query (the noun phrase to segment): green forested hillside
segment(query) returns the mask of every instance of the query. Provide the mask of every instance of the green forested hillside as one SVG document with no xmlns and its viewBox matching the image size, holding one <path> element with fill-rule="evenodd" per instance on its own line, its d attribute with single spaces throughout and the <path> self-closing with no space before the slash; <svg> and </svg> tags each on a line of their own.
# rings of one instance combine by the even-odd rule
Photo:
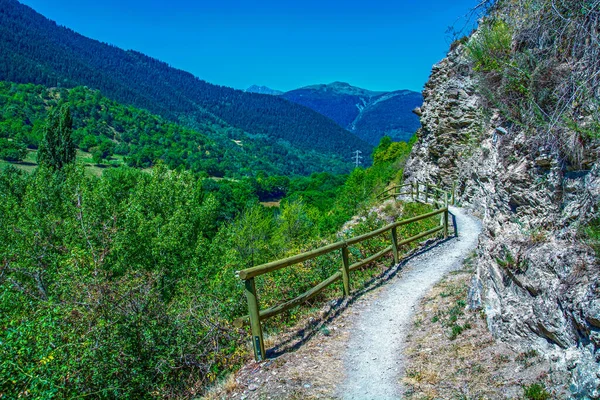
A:
<svg viewBox="0 0 600 400">
<path fill-rule="evenodd" d="M 56 24 L 15 0 L 0 0 L 0 80 L 40 84 L 50 87 L 74 87 L 82 85 L 101 90 L 103 94 L 119 102 L 146 109 L 172 121 L 181 121 L 191 128 L 200 129 L 208 122 L 238 128 L 250 134 L 268 138 L 272 141 L 283 140 L 298 148 L 334 154 L 345 157 L 355 150 L 370 152 L 371 146 L 339 126 L 328 118 L 305 107 L 287 101 L 279 97 L 256 94 L 210 84 L 195 77 L 191 74 L 171 67 L 165 63 L 134 51 L 126 51 L 85 37 Z"/>
<path fill-rule="evenodd" d="M 92 153 L 95 161 L 107 163 L 113 157 L 123 158 L 126 165 L 143 168 L 150 167 L 160 160 L 172 169 L 180 167 L 212 176 L 238 177 L 255 175 L 262 171 L 268 175 L 279 174 L 290 175 L 326 171 L 337 173 L 348 171 L 348 159 L 306 150 L 299 150 L 282 141 L 272 141 L 265 137 L 251 140 L 239 129 L 224 128 L 218 124 L 196 124 L 197 130 L 189 129 L 143 110 L 120 104 L 103 96 L 100 92 L 83 87 L 68 89 L 49 89 L 40 85 L 0 82 L 0 158 L 13 162 L 26 155 L 25 148 L 37 149 L 41 136 L 41 129 L 49 109 L 62 102 L 69 104 L 74 121 L 74 142 L 81 150 Z"/>
<path fill-rule="evenodd" d="M 374 167 L 354 170 L 349 176 L 336 176 L 324 173 L 295 178 L 259 176 L 255 179 L 225 180 L 200 179 L 188 171 L 170 170 L 160 163 L 149 173 L 127 167 L 108 169 L 100 178 L 84 173 L 82 166 L 71 164 L 54 173 L 43 166 L 28 174 L 9 166 L 0 172 L 0 372 L 0 398 L 26 397 L 37 398 L 141 398 L 160 397 L 193 398 L 209 383 L 247 359 L 246 332 L 233 329 L 230 321 L 246 312 L 242 289 L 235 270 L 304 251 L 338 239 L 336 234 L 343 223 L 367 207 L 371 196 L 400 175 L 408 146 L 394 146 L 388 140 L 378 148 Z M 260 299 L 264 305 L 301 293 L 339 268 L 338 262 L 327 259 L 299 275 L 290 269 L 258 282 L 259 287 L 270 287 Z M 259 196 L 288 194 L 279 208 L 267 209 L 257 202 Z M 378 223 L 364 211 L 365 222 L 354 227 L 353 235 L 373 228 Z M 376 268 L 357 274 L 356 284 L 371 277 Z M 278 330 L 277 321 L 266 329 Z M 406 207 L 405 213 L 423 211 Z M 293 321 L 297 309 L 286 316 Z"/>
</svg>

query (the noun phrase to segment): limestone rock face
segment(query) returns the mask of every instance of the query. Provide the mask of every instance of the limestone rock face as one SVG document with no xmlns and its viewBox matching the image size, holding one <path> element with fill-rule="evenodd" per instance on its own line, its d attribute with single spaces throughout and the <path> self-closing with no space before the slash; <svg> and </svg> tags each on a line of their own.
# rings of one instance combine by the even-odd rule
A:
<svg viewBox="0 0 600 400">
<path fill-rule="evenodd" d="M 482 217 L 484 228 L 476 254 L 477 269 L 469 293 L 469 307 L 482 307 L 486 314 L 489 328 L 496 337 L 522 350 L 535 349 L 556 363 L 556 367 L 570 371 L 572 378 L 571 391 L 576 398 L 600 398 L 600 267 L 592 249 L 581 240 L 581 227 L 594 216 L 600 199 L 600 167 L 597 144 L 588 149 L 586 171 L 569 171 L 558 156 L 543 148 L 534 151 L 528 133 L 502 119 L 498 111 L 486 106 L 477 92 L 475 78 L 463 54 L 464 48 L 460 46 L 434 67 L 423 92 L 424 103 L 420 110 L 422 127 L 405 170 L 405 181 L 423 180 L 450 189 L 455 183 L 458 202 Z"/>
</svg>

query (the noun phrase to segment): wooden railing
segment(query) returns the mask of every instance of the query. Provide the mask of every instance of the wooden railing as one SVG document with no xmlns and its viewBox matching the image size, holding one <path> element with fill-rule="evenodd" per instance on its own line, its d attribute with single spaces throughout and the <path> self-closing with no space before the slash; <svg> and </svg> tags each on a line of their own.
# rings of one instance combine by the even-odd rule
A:
<svg viewBox="0 0 600 400">
<path fill-rule="evenodd" d="M 432 204 L 439 207 L 437 210 L 411 218 L 389 224 L 371 232 L 290 257 L 239 271 L 235 274 L 244 282 L 249 314 L 234 321 L 235 327 L 241 327 L 250 322 L 255 357 L 257 361 L 264 359 L 265 353 L 261 321 L 265 320 L 303 303 L 337 281 L 342 280 L 344 296 L 350 296 L 350 273 L 355 270 L 375 261 L 392 251 L 395 264 L 399 262 L 399 248 L 423 238 L 443 231 L 444 238 L 448 238 L 448 202 L 454 198 L 449 193 L 439 188 L 426 184 L 415 183 L 391 187 L 377 197 L 382 198 L 395 198 L 401 195 L 410 195 L 414 201 Z M 262 275 L 331 253 L 340 250 L 341 262 L 340 270 L 299 296 L 275 306 L 261 310 L 255 284 L 255 278 Z M 349 247 L 391 231 L 391 245 L 363 260 L 352 264 L 349 263 Z M 399 240 L 397 233 L 398 227 L 426 219 L 437 215 L 441 216 L 440 226 L 422 232 L 406 239 Z"/>
<path fill-rule="evenodd" d="M 407 184 L 399 185 L 390 187 L 378 195 L 379 200 L 404 195 L 410 195 L 412 200 L 427 203 L 431 203 L 435 204 L 440 203 L 455 205 L 455 185 L 453 185 L 451 191 L 447 191 L 437 186 L 426 183 L 415 182 Z"/>
</svg>

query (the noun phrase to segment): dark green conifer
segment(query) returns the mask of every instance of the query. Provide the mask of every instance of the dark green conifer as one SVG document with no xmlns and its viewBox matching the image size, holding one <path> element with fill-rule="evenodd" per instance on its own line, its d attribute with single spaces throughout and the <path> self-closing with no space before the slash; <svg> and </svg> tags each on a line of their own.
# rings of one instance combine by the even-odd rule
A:
<svg viewBox="0 0 600 400">
<path fill-rule="evenodd" d="M 38 153 L 38 163 L 54 170 L 62 170 L 66 165 L 75 161 L 76 151 L 72 138 L 72 118 L 70 112 L 69 104 L 63 104 L 50 112 L 43 130 L 43 136 Z"/>
</svg>

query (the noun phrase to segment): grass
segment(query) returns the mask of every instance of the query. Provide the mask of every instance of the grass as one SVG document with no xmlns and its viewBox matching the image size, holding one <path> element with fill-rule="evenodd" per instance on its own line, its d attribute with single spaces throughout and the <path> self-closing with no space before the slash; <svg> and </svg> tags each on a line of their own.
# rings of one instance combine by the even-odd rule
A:
<svg viewBox="0 0 600 400">
<path fill-rule="evenodd" d="M 11 162 L 0 159 L 0 168 L 4 168 L 5 166 L 12 165 L 18 169 L 31 173 L 37 166 L 37 151 L 29 150 L 24 160 L 19 162 Z"/>
<path fill-rule="evenodd" d="M 414 326 L 407 340 L 405 354 L 405 375 L 402 379 L 407 399 L 467 398 L 471 399 L 488 398 L 524 398 L 534 400 L 545 400 L 551 398 L 563 398 L 561 390 L 567 390 L 568 375 L 552 369 L 550 363 L 533 350 L 517 353 L 505 343 L 495 341 L 488 329 L 487 324 L 480 311 L 466 309 L 468 287 L 475 261 L 473 256 L 466 260 L 463 268 L 455 273 L 449 274 L 428 293 L 415 311 Z M 552 387 L 544 386 L 552 383 Z"/>
<path fill-rule="evenodd" d="M 477 36 L 473 36 L 466 44 L 468 54 L 474 62 L 476 70 L 489 71 L 498 71 L 503 69 L 510 54 L 512 42 L 512 32 L 509 26 L 502 21 L 494 21 L 496 22 L 481 27 Z"/>
<path fill-rule="evenodd" d="M 595 251 L 596 257 L 598 259 L 600 259 L 600 217 L 593 220 L 584 228 L 585 240 L 590 247 Z"/>
<path fill-rule="evenodd" d="M 86 171 L 92 175 L 101 176 L 104 170 L 108 168 L 124 165 L 124 160 L 122 155 L 113 155 L 110 159 L 103 163 L 99 164 L 94 163 L 92 154 L 78 149 L 76 155 L 76 162 L 85 165 Z M 0 168 L 10 165 L 29 173 L 33 172 L 38 165 L 37 160 L 37 150 L 28 150 L 28 153 L 23 161 L 15 162 L 11 162 L 3 160 L 0 160 Z"/>
</svg>

